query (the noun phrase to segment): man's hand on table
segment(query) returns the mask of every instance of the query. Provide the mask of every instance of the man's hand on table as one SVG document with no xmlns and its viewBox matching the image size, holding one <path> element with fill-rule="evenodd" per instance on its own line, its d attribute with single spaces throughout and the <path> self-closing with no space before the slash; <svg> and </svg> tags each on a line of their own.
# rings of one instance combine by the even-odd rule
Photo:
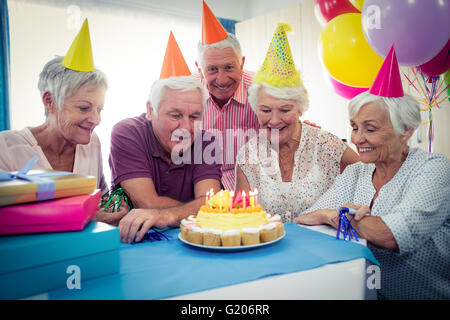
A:
<svg viewBox="0 0 450 320">
<path fill-rule="evenodd" d="M 132 209 L 126 216 L 122 218 L 119 224 L 120 234 L 121 241 L 127 243 L 138 242 L 142 240 L 144 236 L 150 228 L 154 226 L 161 229 L 167 227 L 173 223 L 171 215 L 168 213 L 163 213 L 158 209 Z"/>
</svg>

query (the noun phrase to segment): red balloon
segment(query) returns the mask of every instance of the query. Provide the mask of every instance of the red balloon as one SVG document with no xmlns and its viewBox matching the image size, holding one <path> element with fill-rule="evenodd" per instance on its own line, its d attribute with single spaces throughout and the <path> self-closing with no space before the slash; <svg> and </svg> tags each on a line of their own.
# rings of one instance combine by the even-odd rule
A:
<svg viewBox="0 0 450 320">
<path fill-rule="evenodd" d="M 434 58 L 427 62 L 417 67 L 417 69 L 425 75 L 430 76 L 436 76 L 441 74 L 445 72 L 450 68 L 450 38 L 444 47 Z"/>
<path fill-rule="evenodd" d="M 327 22 L 339 15 L 346 13 L 362 13 L 354 7 L 348 0 L 316 0 L 315 5 L 319 9 L 317 11 L 321 13 L 323 17 Z"/>
<path fill-rule="evenodd" d="M 335 92 L 336 93 L 342 97 L 350 100 L 351 99 L 363 92 L 367 91 L 370 88 L 353 87 L 342 83 L 336 80 L 331 76 L 329 78 Z"/>
</svg>

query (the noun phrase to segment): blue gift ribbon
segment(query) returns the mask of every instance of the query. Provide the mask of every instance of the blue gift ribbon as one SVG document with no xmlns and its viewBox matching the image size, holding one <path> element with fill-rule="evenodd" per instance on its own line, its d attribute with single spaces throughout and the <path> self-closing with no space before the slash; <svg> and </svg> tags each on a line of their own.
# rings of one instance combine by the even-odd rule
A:
<svg viewBox="0 0 450 320">
<path fill-rule="evenodd" d="M 165 231 L 169 228 L 159 229 L 155 227 L 151 227 L 146 233 L 141 241 L 142 242 L 146 241 L 144 240 L 149 240 L 150 242 L 166 240 L 173 238 L 172 236 L 164 234 L 163 231 Z M 133 245 L 138 243 L 139 242 L 133 241 L 131 244 Z"/>
<path fill-rule="evenodd" d="M 344 240 L 351 241 L 353 236 L 357 242 L 358 241 L 359 241 L 356 230 L 353 228 L 350 222 L 346 217 L 346 213 L 354 215 L 356 214 L 356 210 L 355 210 L 351 208 L 344 207 L 340 207 L 338 210 L 339 214 L 339 221 L 338 225 L 336 238 L 339 239 L 340 235 L 341 231 L 342 232 Z"/>
<path fill-rule="evenodd" d="M 8 181 L 12 180 L 17 179 L 25 180 L 37 184 L 37 192 L 36 201 L 41 201 L 45 200 L 54 199 L 55 189 L 55 184 L 53 180 L 49 180 L 45 178 L 61 176 L 72 174 L 72 172 L 66 172 L 62 171 L 54 172 L 48 172 L 37 174 L 27 174 L 34 166 L 39 158 L 38 155 L 36 155 L 28 161 L 16 174 L 6 171 L 0 170 L 0 181 Z"/>
</svg>

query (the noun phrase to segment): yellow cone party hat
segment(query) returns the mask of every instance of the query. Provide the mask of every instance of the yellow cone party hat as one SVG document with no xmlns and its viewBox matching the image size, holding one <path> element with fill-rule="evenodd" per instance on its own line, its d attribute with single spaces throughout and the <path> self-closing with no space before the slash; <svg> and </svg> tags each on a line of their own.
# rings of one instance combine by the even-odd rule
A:
<svg viewBox="0 0 450 320">
<path fill-rule="evenodd" d="M 278 24 L 271 42 L 263 64 L 256 75 L 253 81 L 257 84 L 261 84 L 263 82 L 275 87 L 292 87 L 301 85 L 301 80 L 299 72 L 296 70 L 286 33 L 292 29 L 287 23 L 279 23 Z"/>
<path fill-rule="evenodd" d="M 78 34 L 74 40 L 63 60 L 62 65 L 67 68 L 73 70 L 86 72 L 95 70 L 94 69 L 92 50 L 88 22 L 86 18 Z"/>
</svg>

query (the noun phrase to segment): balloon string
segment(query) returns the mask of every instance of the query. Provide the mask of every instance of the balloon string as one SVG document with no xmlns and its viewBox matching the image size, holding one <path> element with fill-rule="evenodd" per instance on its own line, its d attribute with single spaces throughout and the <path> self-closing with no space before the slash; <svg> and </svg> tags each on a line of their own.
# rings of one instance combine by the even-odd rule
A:
<svg viewBox="0 0 450 320">
<path fill-rule="evenodd" d="M 413 87 L 417 92 L 418 93 L 420 94 L 420 92 L 414 84 L 413 82 L 416 80 L 412 81 L 410 80 L 408 76 L 404 73 L 403 73 L 406 78 Z"/>
<path fill-rule="evenodd" d="M 417 82 L 422 92 L 424 97 L 427 97 L 427 93 L 426 95 L 425 91 L 422 86 L 420 81 L 418 80 Z M 417 78 L 418 78 L 416 73 L 414 69 L 415 68 L 411 68 L 412 71 L 416 77 Z"/>
</svg>

